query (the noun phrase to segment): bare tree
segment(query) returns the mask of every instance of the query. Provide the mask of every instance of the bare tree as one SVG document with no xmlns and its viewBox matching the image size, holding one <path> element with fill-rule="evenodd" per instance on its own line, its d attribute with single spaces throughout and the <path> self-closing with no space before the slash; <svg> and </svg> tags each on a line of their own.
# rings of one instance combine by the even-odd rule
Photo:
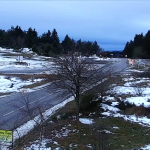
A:
<svg viewBox="0 0 150 150">
<path fill-rule="evenodd" d="M 133 85 L 134 91 L 137 96 L 142 96 L 145 89 L 143 86 L 144 85 L 139 84 L 135 85 L 137 84 Z"/>
<path fill-rule="evenodd" d="M 73 96 L 76 103 L 76 118 L 77 122 L 79 120 L 79 116 L 81 99 L 81 94 L 87 90 L 91 88 L 96 85 L 99 81 L 99 79 L 101 83 L 102 80 L 101 79 L 108 78 L 106 77 L 110 76 L 110 69 L 106 69 L 98 67 L 99 66 L 95 64 L 94 65 L 93 60 L 87 59 L 85 59 L 81 57 L 76 53 L 75 53 L 68 56 L 65 56 L 55 59 L 54 62 L 56 64 L 55 71 L 56 75 L 57 73 L 57 77 L 56 79 L 51 86 L 54 85 L 55 85 L 55 87 L 63 89 L 64 92 L 71 94 L 71 96 Z"/>
<path fill-rule="evenodd" d="M 19 131 L 16 129 L 20 126 L 21 120 L 18 116 L 11 125 L 10 123 L 9 123 L 4 119 L 1 121 L 0 126 L 2 129 L 5 129 L 9 131 L 12 131 L 13 133 L 16 132 L 16 134 L 18 138 L 17 137 L 18 141 L 17 139 L 17 144 L 18 146 L 21 142 L 21 135 Z M 9 143 L 8 145 L 7 141 L 1 142 L 0 143 L 0 150 L 2 149 L 6 149 L 6 147 L 9 149 L 13 149 L 14 145 L 14 138 L 12 138 L 12 143 Z"/>
<path fill-rule="evenodd" d="M 41 144 L 43 137 L 44 127 L 45 119 L 43 115 L 44 109 L 44 108 L 38 101 L 37 99 L 36 103 L 32 104 L 31 100 L 30 102 L 30 98 L 28 94 L 28 93 L 23 92 L 19 93 L 21 94 L 21 98 L 19 102 L 21 103 L 17 104 L 14 105 L 20 113 L 20 118 L 22 119 L 22 123 L 27 121 L 28 120 L 33 120 L 35 123 L 35 128 L 39 133 L 39 149 L 41 148 Z M 21 106 L 23 107 L 20 107 Z M 19 133 L 18 134 L 19 136 Z"/>
</svg>

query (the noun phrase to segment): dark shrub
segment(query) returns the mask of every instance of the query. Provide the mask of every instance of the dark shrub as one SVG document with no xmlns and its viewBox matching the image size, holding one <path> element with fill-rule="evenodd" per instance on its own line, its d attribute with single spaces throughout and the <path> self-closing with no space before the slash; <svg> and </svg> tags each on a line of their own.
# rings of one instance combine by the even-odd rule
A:
<svg viewBox="0 0 150 150">
<path fill-rule="evenodd" d="M 138 72 L 134 73 L 133 72 L 133 76 L 137 77 L 138 79 L 138 77 L 143 78 L 150 78 L 150 71 L 143 71 L 145 72 L 140 72 L 136 73 Z"/>
<path fill-rule="evenodd" d="M 97 107 L 100 102 L 101 104 L 101 99 L 97 100 L 94 99 L 97 99 L 97 95 L 93 93 L 89 93 L 91 94 L 86 94 L 81 97 L 80 109 L 80 113 L 81 112 L 87 111 L 85 112 L 89 111 L 93 111 L 96 110 Z"/>
<path fill-rule="evenodd" d="M 134 106 L 135 106 L 135 104 L 131 104 L 128 102 L 120 101 L 118 105 L 115 106 L 121 110 L 127 110 L 125 109 L 130 108 Z"/>
</svg>

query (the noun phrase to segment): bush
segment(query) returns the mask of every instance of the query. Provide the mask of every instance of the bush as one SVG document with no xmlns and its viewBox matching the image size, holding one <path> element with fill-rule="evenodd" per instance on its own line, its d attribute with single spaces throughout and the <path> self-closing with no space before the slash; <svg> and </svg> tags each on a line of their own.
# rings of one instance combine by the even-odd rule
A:
<svg viewBox="0 0 150 150">
<path fill-rule="evenodd" d="M 24 62 L 15 62 L 15 65 L 23 65 L 28 66 L 28 63 Z"/>
<path fill-rule="evenodd" d="M 66 119 L 70 118 L 76 113 L 72 111 L 69 111 L 65 113 L 61 116 L 61 119 L 65 120 Z"/>
<path fill-rule="evenodd" d="M 131 108 L 127 108 L 125 112 L 127 115 L 131 115 L 142 116 L 147 116 L 148 115 L 149 117 L 149 112 L 150 110 L 147 108 L 146 108 L 142 105 L 138 106 L 135 106 Z"/>
<path fill-rule="evenodd" d="M 136 95 L 138 96 L 142 96 L 144 91 L 144 88 L 140 85 L 136 85 L 138 86 L 134 86 L 134 90 Z"/>
<path fill-rule="evenodd" d="M 102 100 L 98 100 L 94 101 L 96 98 L 97 100 L 97 95 L 93 93 L 89 93 L 91 94 L 86 94 L 81 97 L 80 110 L 80 112 L 89 111 L 91 111 L 96 110 L 96 109 L 98 105 L 101 101 Z"/>
<path fill-rule="evenodd" d="M 51 118 L 52 121 L 55 122 L 57 121 L 57 116 L 53 115 Z"/>
<path fill-rule="evenodd" d="M 138 77 L 143 78 L 150 78 L 150 71 L 143 71 L 145 72 L 140 72 L 136 73 L 138 72 L 134 73 L 133 72 L 133 76 L 137 77 L 138 79 Z"/>
<path fill-rule="evenodd" d="M 131 104 L 128 102 L 120 101 L 118 105 L 115 106 L 121 110 L 125 110 L 124 111 L 128 108 L 130 108 L 134 106 L 135 106 L 135 104 Z"/>
<path fill-rule="evenodd" d="M 132 115 L 141 116 L 145 116 L 150 117 L 150 108 L 145 108 L 144 105 L 136 106 L 135 104 L 131 104 L 128 102 L 121 101 L 116 107 L 120 109 L 120 110 L 124 110 L 122 111 L 127 115 Z"/>
</svg>

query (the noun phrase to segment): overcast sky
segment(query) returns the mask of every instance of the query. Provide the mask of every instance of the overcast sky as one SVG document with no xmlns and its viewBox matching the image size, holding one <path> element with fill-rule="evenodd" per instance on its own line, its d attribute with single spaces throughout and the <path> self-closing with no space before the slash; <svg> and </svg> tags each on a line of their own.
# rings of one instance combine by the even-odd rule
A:
<svg viewBox="0 0 150 150">
<path fill-rule="evenodd" d="M 150 0 L 119 0 L 114 1 L 112 0 L 64 0 L 30 0 L 24 1 L 20 0 L 11 0 L 7 1 L 5 0 L 1 0 L 0 3 L 0 28 L 6 30 L 13 26 L 19 25 L 23 30 L 27 30 L 30 27 L 35 28 L 40 36 L 44 32 L 45 32 L 49 29 L 51 32 L 54 28 L 57 30 L 60 40 L 63 40 L 66 34 L 67 34 L 72 38 L 76 40 L 80 39 L 82 40 L 97 41 L 101 47 L 105 50 L 123 50 L 125 45 L 127 41 L 134 38 L 135 34 L 146 33 L 150 28 L 150 10 L 149 8 L 150 4 Z"/>
</svg>

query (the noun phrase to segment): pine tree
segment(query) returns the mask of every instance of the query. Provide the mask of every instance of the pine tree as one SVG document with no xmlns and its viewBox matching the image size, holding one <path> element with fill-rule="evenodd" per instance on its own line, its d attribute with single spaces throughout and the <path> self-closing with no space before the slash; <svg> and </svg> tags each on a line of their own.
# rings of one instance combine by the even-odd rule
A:
<svg viewBox="0 0 150 150">
<path fill-rule="evenodd" d="M 68 52 L 73 50 L 74 44 L 74 42 L 67 34 L 62 42 L 63 49 L 63 53 L 68 54 Z"/>
<path fill-rule="evenodd" d="M 150 29 L 146 34 L 143 40 L 144 49 L 146 52 L 148 56 L 149 59 L 150 57 Z"/>
<path fill-rule="evenodd" d="M 52 33 L 51 37 L 53 50 L 52 50 L 54 54 L 60 54 L 62 50 L 62 48 L 59 42 L 60 42 L 56 29 L 55 28 L 52 32 Z"/>
</svg>

